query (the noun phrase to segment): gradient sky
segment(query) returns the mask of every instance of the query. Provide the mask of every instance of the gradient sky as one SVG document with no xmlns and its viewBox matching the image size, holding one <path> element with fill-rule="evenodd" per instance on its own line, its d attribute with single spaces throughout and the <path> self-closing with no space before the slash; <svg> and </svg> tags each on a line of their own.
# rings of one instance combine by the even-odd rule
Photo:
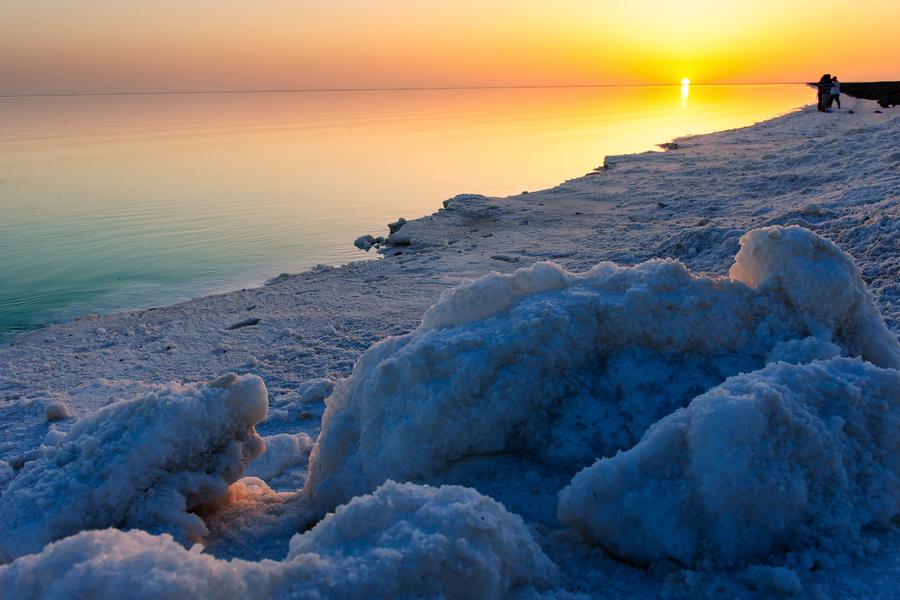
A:
<svg viewBox="0 0 900 600">
<path fill-rule="evenodd" d="M 751 2 L 720 0 L 661 1 L 513 0 L 437 2 L 410 0 L 5 0 L 0 7 L 0 94 L 88 92 L 449 86 L 674 83 L 687 76 L 695 83 L 788 82 L 814 80 L 824 71 L 839 74 L 844 81 L 900 80 L 900 0 L 755 0 Z"/>
</svg>

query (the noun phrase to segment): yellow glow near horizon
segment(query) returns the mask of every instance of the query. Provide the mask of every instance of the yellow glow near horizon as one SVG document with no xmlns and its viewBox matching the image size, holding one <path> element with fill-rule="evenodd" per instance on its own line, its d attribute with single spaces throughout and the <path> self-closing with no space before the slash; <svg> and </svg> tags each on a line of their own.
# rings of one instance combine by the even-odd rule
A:
<svg viewBox="0 0 900 600">
<path fill-rule="evenodd" d="M 895 0 L 859 0 L 851 4 L 838 0 L 759 0 L 739 3 L 716 0 L 645 0 L 641 3 L 595 0 L 536 0 L 526 3 L 510 0 L 425 3 L 415 0 L 383 0 L 376 5 L 369 0 L 227 0 L 135 0 L 123 3 L 117 0 L 34 0 L 6 3 L 0 23 L 0 93 L 34 92 L 336 88 L 673 83 L 689 72 L 696 83 L 815 81 L 822 72 L 837 73 L 843 81 L 900 79 L 900 39 L 895 30 L 900 18 L 900 3 Z"/>
</svg>

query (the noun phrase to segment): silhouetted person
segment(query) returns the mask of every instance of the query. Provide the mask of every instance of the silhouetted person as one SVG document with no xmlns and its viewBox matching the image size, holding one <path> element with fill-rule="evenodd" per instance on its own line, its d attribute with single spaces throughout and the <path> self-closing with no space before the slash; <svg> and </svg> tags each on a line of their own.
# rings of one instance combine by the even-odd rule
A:
<svg viewBox="0 0 900 600">
<path fill-rule="evenodd" d="M 840 83 L 835 75 L 831 80 L 831 84 L 830 91 L 827 108 L 831 108 L 832 104 L 836 103 L 839 110 L 841 108 L 840 97 Z"/>
<path fill-rule="evenodd" d="M 818 111 L 823 112 L 827 109 L 827 105 L 831 92 L 831 78 L 830 74 L 823 74 L 818 83 Z"/>
</svg>

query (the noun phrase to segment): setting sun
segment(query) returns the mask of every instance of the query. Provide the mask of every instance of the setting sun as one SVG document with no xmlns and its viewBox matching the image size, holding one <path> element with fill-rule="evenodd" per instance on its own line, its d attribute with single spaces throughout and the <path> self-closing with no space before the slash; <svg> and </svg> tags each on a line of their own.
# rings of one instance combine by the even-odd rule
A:
<svg viewBox="0 0 900 600">
<path fill-rule="evenodd" d="M 681 85 L 683 86 L 687 86 L 691 84 L 690 79 L 686 78 L 683 78 L 681 81 Z"/>
<path fill-rule="evenodd" d="M 0 94 L 124 91 L 155 91 L 626 84 L 679 82 L 686 72 L 704 83 L 764 83 L 809 81 L 825 67 L 851 81 L 891 79 L 900 67 L 900 41 L 892 32 L 900 17 L 900 2 L 885 0 L 864 0 L 861 6 L 829 1 L 822 11 L 809 1 L 787 4 L 774 0 L 738 4 L 696 0 L 674 3 L 655 0 L 640 4 L 567 0 L 530 2 L 526 11 L 512 0 L 493 0 L 478 9 L 476 20 L 467 5 L 422 3 L 411 0 L 387 0 L 371 13 L 363 1 L 303 2 L 234 0 L 223 5 L 213 0 L 138 2 L 139 7 L 110 0 L 82 0 L 76 10 L 64 1 L 6 2 L 0 26 Z M 824 62 L 817 39 L 822 31 L 840 31 L 840 49 Z"/>
</svg>

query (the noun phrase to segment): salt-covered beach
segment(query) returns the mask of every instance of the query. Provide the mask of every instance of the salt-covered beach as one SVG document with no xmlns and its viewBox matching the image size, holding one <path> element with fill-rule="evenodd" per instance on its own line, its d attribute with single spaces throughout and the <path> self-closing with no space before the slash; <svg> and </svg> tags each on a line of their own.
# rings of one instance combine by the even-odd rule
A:
<svg viewBox="0 0 900 600">
<path fill-rule="evenodd" d="M 376 249 L 384 258 L 278 277 L 263 286 L 154 309 L 84 318 L 21 335 L 0 349 L 0 586 L 12 597 L 129 597 L 352 598 L 403 597 L 687 598 L 722 597 L 896 598 L 900 593 L 900 432 L 900 115 L 871 101 L 846 98 L 842 111 L 824 115 L 809 106 L 751 127 L 674 140 L 655 152 L 609 157 L 599 169 L 550 189 L 502 198 L 460 194 L 433 215 L 403 223 Z"/>
</svg>

